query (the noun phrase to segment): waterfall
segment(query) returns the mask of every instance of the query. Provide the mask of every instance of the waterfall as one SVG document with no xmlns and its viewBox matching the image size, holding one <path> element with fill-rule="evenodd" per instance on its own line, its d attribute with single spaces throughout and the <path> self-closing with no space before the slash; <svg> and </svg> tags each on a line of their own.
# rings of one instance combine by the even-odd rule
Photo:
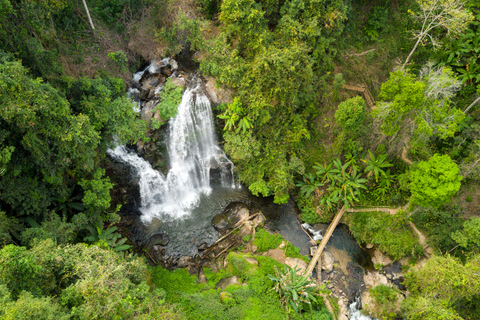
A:
<svg viewBox="0 0 480 320">
<path fill-rule="evenodd" d="M 141 202 L 142 221 L 148 223 L 153 219 L 167 216 L 174 219 L 188 215 L 192 209 L 198 206 L 202 194 L 210 194 L 212 190 L 210 184 L 212 169 L 218 170 L 220 175 L 219 182 L 224 188 L 235 188 L 233 176 L 233 164 L 218 146 L 214 131 L 214 125 L 210 102 L 201 89 L 200 80 L 193 80 L 194 85 L 188 88 L 184 93 L 176 116 L 169 121 L 168 126 L 167 147 L 170 169 L 166 177 L 161 173 L 153 169 L 149 163 L 132 151 L 128 150 L 125 146 L 118 146 L 113 150 L 107 151 L 111 156 L 130 165 L 139 177 L 139 183 Z"/>
</svg>

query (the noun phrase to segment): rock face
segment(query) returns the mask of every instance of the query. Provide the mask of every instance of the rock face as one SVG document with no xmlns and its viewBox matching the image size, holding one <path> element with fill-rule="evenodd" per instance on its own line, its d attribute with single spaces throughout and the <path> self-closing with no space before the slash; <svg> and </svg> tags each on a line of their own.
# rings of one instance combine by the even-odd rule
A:
<svg viewBox="0 0 480 320">
<path fill-rule="evenodd" d="M 265 225 L 266 219 L 264 215 L 260 212 L 258 216 L 253 219 L 253 224 L 254 222 L 255 227 L 261 227 L 261 228 Z"/>
<path fill-rule="evenodd" d="M 333 255 L 327 251 L 324 251 L 321 256 L 322 262 L 322 270 L 323 270 L 328 273 L 329 273 L 333 270 L 334 266 L 334 263 L 335 259 Z"/>
<path fill-rule="evenodd" d="M 264 255 L 269 257 L 273 259 L 282 264 L 286 263 L 285 262 L 285 254 L 283 250 L 281 249 L 271 249 L 269 250 L 262 255 Z"/>
<path fill-rule="evenodd" d="M 220 288 L 223 290 L 224 290 L 230 285 L 240 285 L 241 283 L 240 279 L 238 276 L 234 276 L 230 278 L 225 278 L 220 280 L 216 285 L 215 287 L 216 289 Z"/>
<path fill-rule="evenodd" d="M 306 270 L 308 266 L 308 264 L 304 261 L 298 258 L 294 258 L 288 257 L 285 260 L 285 264 L 291 268 L 297 267 L 297 275 L 299 275 L 303 274 Z"/>
<path fill-rule="evenodd" d="M 389 265 L 393 263 L 393 260 L 387 256 L 377 249 L 375 249 L 372 259 L 373 264 L 376 265 L 381 265 L 385 266 Z"/>
<path fill-rule="evenodd" d="M 232 228 L 239 222 L 243 220 L 244 222 L 248 218 L 250 213 L 248 208 L 245 204 L 238 202 L 234 202 L 227 206 L 223 213 L 216 216 L 212 219 L 212 224 L 215 229 L 219 231 L 223 231 L 228 228 Z"/>
<path fill-rule="evenodd" d="M 230 103 L 231 101 L 231 97 L 232 93 L 231 90 L 225 89 L 220 89 L 215 86 L 215 81 L 213 77 L 208 77 L 205 86 L 206 91 L 210 98 L 212 102 L 216 104 L 225 103 Z"/>
</svg>

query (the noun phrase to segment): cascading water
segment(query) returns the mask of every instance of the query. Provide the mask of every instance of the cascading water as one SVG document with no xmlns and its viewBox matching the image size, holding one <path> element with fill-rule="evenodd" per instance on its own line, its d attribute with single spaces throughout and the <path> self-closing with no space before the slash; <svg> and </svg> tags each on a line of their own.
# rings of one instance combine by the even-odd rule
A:
<svg viewBox="0 0 480 320">
<path fill-rule="evenodd" d="M 192 209 L 198 206 L 202 195 L 209 195 L 212 190 L 210 183 L 211 177 L 210 172 L 212 168 L 220 171 L 220 184 L 225 188 L 235 188 L 233 176 L 233 164 L 218 146 L 214 132 L 213 117 L 209 100 L 201 89 L 200 79 L 193 79 L 194 86 L 189 87 L 184 94 L 176 116 L 170 120 L 167 145 L 170 169 L 166 177 L 161 173 L 153 169 L 150 164 L 133 152 L 122 146 L 118 146 L 113 150 L 107 151 L 111 156 L 132 166 L 139 177 L 139 183 L 141 202 L 142 221 L 148 223 L 154 218 L 170 218 L 175 219 L 188 215 Z"/>
</svg>

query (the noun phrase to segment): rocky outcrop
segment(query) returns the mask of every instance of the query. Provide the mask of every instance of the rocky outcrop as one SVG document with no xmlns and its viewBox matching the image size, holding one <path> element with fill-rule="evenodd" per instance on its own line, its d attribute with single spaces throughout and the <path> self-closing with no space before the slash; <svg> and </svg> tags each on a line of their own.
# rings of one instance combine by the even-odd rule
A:
<svg viewBox="0 0 480 320">
<path fill-rule="evenodd" d="M 226 289 L 228 286 L 233 285 L 241 285 L 241 282 L 239 277 L 237 276 L 233 276 L 233 277 L 221 279 L 216 285 L 215 287 L 216 289 L 220 288 L 222 291 Z"/>
<path fill-rule="evenodd" d="M 250 212 L 248 208 L 245 204 L 238 202 L 233 202 L 227 206 L 223 213 L 216 216 L 212 219 L 212 224 L 215 229 L 219 231 L 223 231 L 228 228 L 232 228 L 238 223 L 243 220 L 244 222 L 250 216 Z"/>
<path fill-rule="evenodd" d="M 306 270 L 308 266 L 308 264 L 304 261 L 302 259 L 296 258 L 288 257 L 285 259 L 285 263 L 288 267 L 293 268 L 297 267 L 297 275 L 299 275 L 303 274 Z"/>
<path fill-rule="evenodd" d="M 332 272 L 334 268 L 334 265 L 335 259 L 333 255 L 327 251 L 324 251 L 321 256 L 322 266 L 322 270 L 323 270 L 328 273 Z"/>
</svg>

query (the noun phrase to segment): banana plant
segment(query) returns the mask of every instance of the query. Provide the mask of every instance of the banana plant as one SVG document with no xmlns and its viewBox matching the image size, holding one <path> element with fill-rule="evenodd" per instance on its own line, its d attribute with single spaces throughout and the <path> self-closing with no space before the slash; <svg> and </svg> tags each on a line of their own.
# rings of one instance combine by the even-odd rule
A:
<svg viewBox="0 0 480 320">
<path fill-rule="evenodd" d="M 380 175 L 385 176 L 385 171 L 381 168 L 385 168 L 393 166 L 386 160 L 387 155 L 385 154 L 381 155 L 377 157 L 369 150 L 368 151 L 370 158 L 371 159 L 367 159 L 361 160 L 367 164 L 366 168 L 363 171 L 368 172 L 367 177 L 368 179 L 372 174 L 373 173 L 375 177 L 375 181 L 378 182 L 378 179 Z"/>
<path fill-rule="evenodd" d="M 317 303 L 316 295 L 318 295 L 319 288 L 308 275 L 297 275 L 297 266 L 291 269 L 285 265 L 284 268 L 284 273 L 279 272 L 276 266 L 274 266 L 275 272 L 275 276 L 271 275 L 268 275 L 270 279 L 276 284 L 272 290 L 274 290 L 278 293 L 288 313 L 288 306 L 290 305 L 296 312 L 300 312 L 304 304 L 308 305 L 309 309 L 312 310 L 312 303 Z"/>
<path fill-rule="evenodd" d="M 103 230 L 103 222 L 98 225 L 94 224 L 94 225 L 87 226 L 87 230 L 91 233 L 89 236 L 84 237 L 84 241 L 93 242 L 91 243 L 103 242 L 107 243 L 110 248 L 114 251 L 122 251 L 127 250 L 131 247 L 126 244 L 127 238 L 121 238 L 120 234 L 115 232 L 117 229 L 116 225 L 105 230 Z"/>
<path fill-rule="evenodd" d="M 326 163 L 323 165 L 316 163 L 313 167 L 313 169 L 317 170 L 316 173 L 317 177 L 320 178 L 321 183 L 325 183 L 332 182 L 334 178 L 334 174 L 333 170 L 332 163 L 331 163 L 327 165 Z"/>
<path fill-rule="evenodd" d="M 318 181 L 316 175 L 312 174 L 313 173 L 309 173 L 303 176 L 303 180 L 297 180 L 296 185 L 296 186 L 300 188 L 300 193 L 306 197 L 307 198 L 309 198 L 313 192 L 316 196 L 320 195 L 319 187 L 323 186 L 323 183 Z"/>
</svg>

